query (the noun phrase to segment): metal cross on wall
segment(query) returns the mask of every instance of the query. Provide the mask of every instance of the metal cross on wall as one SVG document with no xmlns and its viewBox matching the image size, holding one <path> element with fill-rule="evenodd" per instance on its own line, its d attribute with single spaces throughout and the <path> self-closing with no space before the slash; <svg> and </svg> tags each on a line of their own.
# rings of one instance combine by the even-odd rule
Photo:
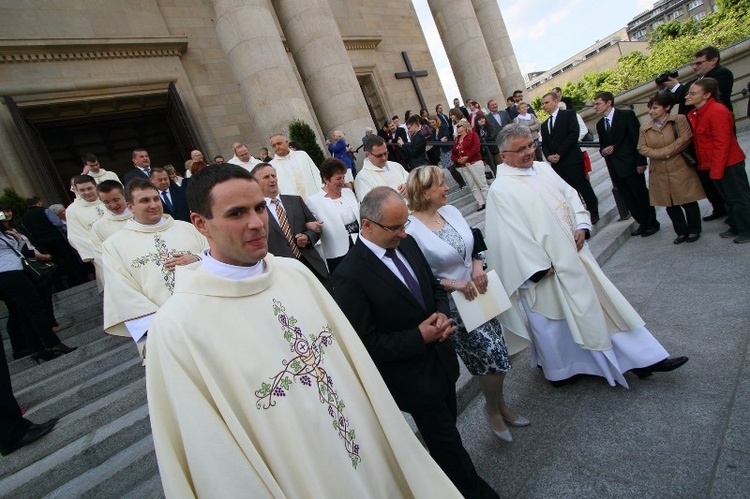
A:
<svg viewBox="0 0 750 499">
<path fill-rule="evenodd" d="M 411 79 L 413 86 L 418 98 L 421 108 L 427 109 L 427 106 L 418 83 L 417 77 L 423 77 L 428 75 L 428 72 L 424 70 L 414 71 L 407 53 L 406 51 L 402 51 L 401 53 L 407 68 L 407 72 L 398 72 L 394 74 L 397 79 L 402 79 L 407 78 Z"/>
</svg>

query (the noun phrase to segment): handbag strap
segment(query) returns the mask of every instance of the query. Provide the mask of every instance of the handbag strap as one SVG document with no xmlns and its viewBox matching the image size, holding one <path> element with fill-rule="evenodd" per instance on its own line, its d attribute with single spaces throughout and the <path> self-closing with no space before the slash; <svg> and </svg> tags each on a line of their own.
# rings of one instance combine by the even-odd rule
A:
<svg viewBox="0 0 750 499">
<path fill-rule="evenodd" d="M 21 260 L 25 262 L 26 258 L 15 248 L 4 238 L 0 238 L 14 253 L 16 253 Z M 5 234 L 2 235 L 5 236 Z"/>
<path fill-rule="evenodd" d="M 671 121 L 670 119 L 670 122 L 672 126 L 675 137 L 675 139 L 679 138 L 678 129 L 675 121 Z"/>
</svg>

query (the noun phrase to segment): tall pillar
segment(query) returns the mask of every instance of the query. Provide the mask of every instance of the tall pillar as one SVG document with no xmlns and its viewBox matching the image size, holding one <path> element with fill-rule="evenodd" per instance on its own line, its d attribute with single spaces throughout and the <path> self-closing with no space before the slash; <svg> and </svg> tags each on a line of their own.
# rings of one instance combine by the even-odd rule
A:
<svg viewBox="0 0 750 499">
<path fill-rule="evenodd" d="M 498 4 L 497 0 L 472 0 L 473 7 L 481 29 L 482 34 L 490 55 L 494 69 L 504 95 L 509 97 L 516 90 L 525 90 L 525 83 L 518 64 L 511 41 Z"/>
<path fill-rule="evenodd" d="M 460 90 L 463 97 L 477 99 L 483 107 L 491 99 L 498 99 L 502 104 L 504 100 L 502 91 L 493 67 L 489 52 L 484 40 L 477 17 L 470 2 L 459 0 L 427 0 L 431 10 Z"/>
<path fill-rule="evenodd" d="M 288 124 L 292 119 L 301 119 L 314 128 L 314 122 L 310 110 L 287 55 L 268 0 L 213 0 L 217 35 L 221 46 L 225 53 L 241 95 L 243 103 L 255 130 L 269 134 L 278 131 L 287 130 Z"/>
<path fill-rule="evenodd" d="M 366 127 L 373 125 L 368 108 L 328 0 L 272 0 L 279 22 L 317 118 L 324 132 L 328 136 L 335 130 L 340 129 L 346 134 L 347 142 L 358 142 Z"/>
</svg>

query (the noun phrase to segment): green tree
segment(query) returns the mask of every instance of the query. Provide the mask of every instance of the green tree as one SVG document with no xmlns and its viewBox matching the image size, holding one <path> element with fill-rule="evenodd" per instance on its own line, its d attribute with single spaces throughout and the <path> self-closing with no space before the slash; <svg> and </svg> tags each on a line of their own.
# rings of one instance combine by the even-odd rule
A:
<svg viewBox="0 0 750 499">
<path fill-rule="evenodd" d="M 299 142 L 303 149 L 311 158 L 316 165 L 319 166 L 325 158 L 323 151 L 319 145 L 313 129 L 308 124 L 301 120 L 294 120 L 289 123 L 289 140 Z"/>
<path fill-rule="evenodd" d="M 20 219 L 21 216 L 25 213 L 26 209 L 26 203 L 24 199 L 19 196 L 13 188 L 4 188 L 2 196 L 0 196 L 0 203 L 6 203 L 10 205 L 13 212 L 14 220 Z"/>
</svg>

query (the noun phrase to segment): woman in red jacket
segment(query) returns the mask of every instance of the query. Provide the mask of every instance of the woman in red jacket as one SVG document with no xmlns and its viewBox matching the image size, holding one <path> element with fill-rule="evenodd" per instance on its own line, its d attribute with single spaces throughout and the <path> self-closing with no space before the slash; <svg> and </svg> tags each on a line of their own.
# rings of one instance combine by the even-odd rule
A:
<svg viewBox="0 0 750 499">
<path fill-rule="evenodd" d="M 485 165 L 480 152 L 480 138 L 471 128 L 467 119 L 461 119 L 456 126 L 456 135 L 452 151 L 452 161 L 469 187 L 479 206 L 477 211 L 481 211 L 485 209 L 488 187 L 485 175 Z"/>
<path fill-rule="evenodd" d="M 691 85 L 686 97 L 686 104 L 696 106 L 688 115 L 693 131 L 693 138 L 699 162 L 699 169 L 709 171 L 709 175 L 724 198 L 729 218 L 730 229 L 720 234 L 721 238 L 734 238 L 735 243 L 741 244 L 750 242 L 750 187 L 745 169 L 745 155 L 738 143 L 734 130 L 734 119 L 732 113 L 719 101 L 718 82 L 712 78 L 702 78 Z"/>
</svg>

